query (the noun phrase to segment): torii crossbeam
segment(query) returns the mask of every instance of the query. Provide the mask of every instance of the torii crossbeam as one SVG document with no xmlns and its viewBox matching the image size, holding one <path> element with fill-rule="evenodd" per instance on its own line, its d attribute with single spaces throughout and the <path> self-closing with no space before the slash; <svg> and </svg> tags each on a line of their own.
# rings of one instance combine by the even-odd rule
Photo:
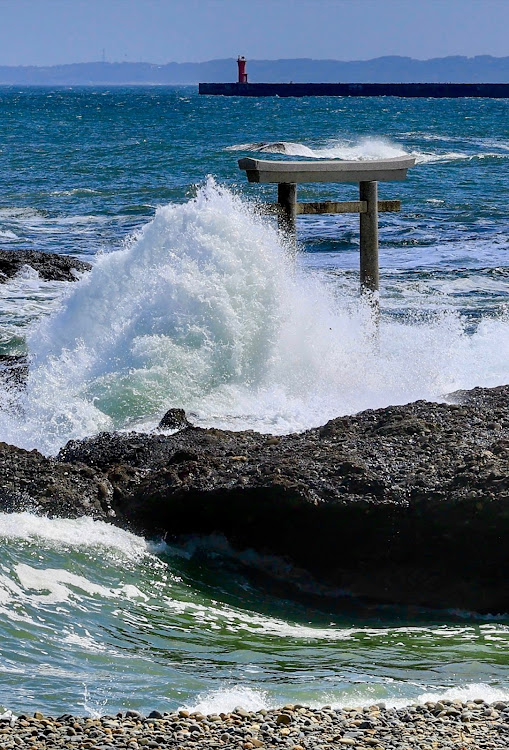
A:
<svg viewBox="0 0 509 750">
<path fill-rule="evenodd" d="M 270 204 L 277 210 L 280 226 L 296 240 L 296 216 L 300 214 L 360 213 L 360 279 L 362 291 L 379 292 L 378 231 L 378 211 L 400 211 L 400 200 L 378 201 L 378 181 L 400 181 L 406 178 L 408 169 L 416 164 L 413 155 L 380 160 L 363 161 L 318 160 L 308 161 L 282 161 L 247 158 L 240 159 L 238 163 L 240 169 L 245 171 L 249 182 L 256 183 L 278 183 L 278 204 Z M 346 182 L 359 183 L 359 201 L 339 202 L 297 203 L 297 184 L 307 182 L 339 183 Z"/>
</svg>

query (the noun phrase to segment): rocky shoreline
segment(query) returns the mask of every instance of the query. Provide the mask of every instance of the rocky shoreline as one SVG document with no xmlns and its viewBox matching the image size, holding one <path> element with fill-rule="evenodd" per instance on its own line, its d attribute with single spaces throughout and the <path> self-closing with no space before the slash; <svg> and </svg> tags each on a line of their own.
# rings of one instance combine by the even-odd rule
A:
<svg viewBox="0 0 509 750">
<path fill-rule="evenodd" d="M 75 517 L 87 514 L 150 535 L 162 535 L 174 541 L 186 535 L 223 534 L 234 548 L 285 557 L 296 567 L 309 572 L 318 582 L 369 602 L 405 604 L 436 608 L 458 608 L 494 613 L 509 612 L 509 402 L 509 385 L 453 394 L 454 403 L 415 402 L 333 419 L 325 425 L 299 434 L 276 436 L 193 427 L 178 410 L 165 416 L 165 426 L 181 427 L 173 434 L 106 433 L 66 445 L 55 459 L 0 443 L 0 510 L 31 510 L 55 516 Z"/>
<path fill-rule="evenodd" d="M 84 272 L 89 271 L 93 266 L 89 263 L 69 256 L 26 249 L 6 250 L 0 248 L 0 284 L 12 278 L 26 266 L 33 268 L 41 278 L 47 281 L 76 281 Z"/>
<path fill-rule="evenodd" d="M 252 750 L 256 748 L 278 748 L 292 750 L 335 750 L 339 748 L 358 750 L 486 750 L 506 749 L 509 745 L 509 703 L 497 702 L 490 705 L 480 700 L 466 702 L 445 700 L 393 709 L 380 705 L 335 709 L 328 706 L 317 709 L 289 704 L 280 709 L 249 711 L 238 706 L 233 712 L 207 715 L 182 710 L 171 713 L 151 712 L 147 718 L 136 711 L 98 718 L 75 717 L 67 713 L 55 719 L 36 712 L 33 717 L 23 715 L 11 720 L 0 720 L 0 750 L 19 748 L 38 750 L 53 748 L 74 748 L 78 750 L 112 750 L 117 747 L 127 750 L 177 748 L 181 749 L 218 748 L 229 750 Z"/>
</svg>

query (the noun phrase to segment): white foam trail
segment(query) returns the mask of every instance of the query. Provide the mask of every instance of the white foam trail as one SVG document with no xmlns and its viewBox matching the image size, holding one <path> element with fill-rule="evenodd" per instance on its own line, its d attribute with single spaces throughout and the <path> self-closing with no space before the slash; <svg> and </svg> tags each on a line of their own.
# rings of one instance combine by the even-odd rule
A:
<svg viewBox="0 0 509 750">
<path fill-rule="evenodd" d="M 349 688 L 338 693 L 330 692 L 322 694 L 320 701 L 311 701 L 311 707 L 319 708 L 325 704 L 330 704 L 335 709 L 356 706 L 365 707 L 381 701 L 386 707 L 399 709 L 414 704 L 435 703 L 442 700 L 460 700 L 464 702 L 482 699 L 487 703 L 509 700 L 509 690 L 495 687 L 485 683 L 470 683 L 449 688 L 435 688 L 423 691 L 423 686 L 413 682 L 406 682 L 402 683 L 391 678 L 387 678 L 381 681 L 367 682 L 363 684 L 354 684 Z"/>
<path fill-rule="evenodd" d="M 45 213 L 34 208 L 26 207 L 5 207 L 0 209 L 0 220 L 23 220 L 44 217 Z"/>
<path fill-rule="evenodd" d="M 407 155 L 408 152 L 402 147 L 385 138 L 373 137 L 363 138 L 356 142 L 344 141 L 338 141 L 320 149 L 315 149 L 315 154 L 318 158 L 351 160 L 356 161 L 384 159 Z"/>
<path fill-rule="evenodd" d="M 133 585 L 124 585 L 117 587 L 108 587 L 96 584 L 90 581 L 85 577 L 63 569 L 41 568 L 36 568 L 27 564 L 21 563 L 15 566 L 15 572 L 22 588 L 28 591 L 46 592 L 36 596 L 30 597 L 32 603 L 43 603 L 52 604 L 65 602 L 72 598 L 79 597 L 75 590 L 81 591 L 90 596 L 97 596 L 109 601 L 120 598 L 137 599 L 142 599 L 146 601 L 149 598 Z"/>
<path fill-rule="evenodd" d="M 88 188 L 79 188 L 73 188 L 73 189 L 53 191 L 50 195 L 57 196 L 77 196 L 98 195 L 101 193 L 97 190 Z"/>
<path fill-rule="evenodd" d="M 289 156 L 298 156 L 313 159 L 335 159 L 356 161 L 386 159 L 400 156 L 411 155 L 415 156 L 417 164 L 447 163 L 453 161 L 492 158 L 508 158 L 508 154 L 497 152 L 483 152 L 474 154 L 456 151 L 439 152 L 415 151 L 409 152 L 403 147 L 385 138 L 375 137 L 366 137 L 357 141 L 343 140 L 332 142 L 326 146 L 312 148 L 304 144 L 286 141 L 246 143 L 228 147 L 226 150 L 282 154 Z"/>
<path fill-rule="evenodd" d="M 37 516 L 27 512 L 20 513 L 0 513 L 0 540 L 21 541 L 58 549 L 101 549 L 101 554 L 115 559 L 119 557 L 136 562 L 149 553 L 151 547 L 144 539 L 120 528 L 86 517 L 76 519 L 50 518 L 43 516 Z"/>
<path fill-rule="evenodd" d="M 348 628 L 334 627 L 326 628 L 301 625 L 265 615 L 261 615 L 244 610 L 220 604 L 206 604 L 166 597 L 165 602 L 168 610 L 177 615 L 185 614 L 188 620 L 188 628 L 201 630 L 205 623 L 211 630 L 217 622 L 222 622 L 222 628 L 238 635 L 241 631 L 257 637 L 273 636 L 298 641 L 321 641 L 325 642 L 346 641 L 352 639 L 361 632 L 359 628 Z M 378 636 L 382 630 L 362 628 L 363 637 L 369 634 Z"/>
<path fill-rule="evenodd" d="M 112 590 L 106 587 L 94 584 L 84 577 L 62 570 L 49 568 L 45 569 L 35 568 L 29 565 L 21 563 L 15 566 L 15 571 L 21 586 L 26 590 L 48 592 L 37 596 L 30 597 L 33 603 L 60 603 L 68 600 L 71 594 L 70 587 L 78 589 L 92 596 L 97 595 L 103 598 L 111 598 Z"/>
<path fill-rule="evenodd" d="M 46 560 L 52 553 L 68 558 L 75 553 L 83 554 L 95 561 L 100 560 L 106 570 L 109 566 L 116 571 L 115 582 L 119 571 L 123 574 L 129 569 L 137 570 L 139 565 L 147 561 L 150 566 L 159 568 L 165 565 L 152 555 L 153 547 L 142 538 L 102 522 L 88 518 L 72 519 L 51 519 L 25 513 L 0 514 L 0 545 L 16 557 L 26 549 L 37 549 L 40 562 Z M 58 605 L 68 602 L 79 608 L 88 607 L 83 601 L 91 598 L 107 602 L 147 602 L 149 597 L 137 586 L 130 583 L 98 584 L 84 575 L 63 568 L 33 565 L 32 561 L 9 563 L 9 553 L 0 567 L 0 615 L 6 620 L 23 623 L 38 630 L 48 630 L 45 619 L 35 616 L 32 609 L 44 605 Z"/>
<path fill-rule="evenodd" d="M 204 694 L 200 694 L 192 703 L 181 706 L 189 711 L 196 711 L 206 715 L 232 712 L 235 708 L 240 706 L 246 710 L 251 712 L 255 712 L 263 708 L 268 708 L 272 707 L 268 695 L 265 691 L 255 689 L 245 686 L 236 686 L 210 691 Z"/>
<path fill-rule="evenodd" d="M 4 721 L 8 721 L 11 727 L 13 727 L 14 726 L 17 719 L 17 717 L 11 710 L 7 710 L 0 714 L 0 720 Z"/>
<path fill-rule="evenodd" d="M 379 349 L 372 343 L 369 310 L 355 299 L 338 299 L 316 278 L 294 271 L 273 227 L 259 217 L 237 197 L 209 182 L 189 204 L 163 206 L 130 246 L 99 258 L 91 273 L 71 287 L 59 311 L 39 323 L 27 340 L 32 358 L 30 376 L 19 406 L 25 415 L 0 413 L 0 440 L 52 453 L 68 440 L 140 422 L 155 424 L 165 410 L 174 405 L 195 413 L 199 423 L 237 429 L 250 428 L 272 432 L 289 432 L 320 424 L 337 415 L 423 398 L 440 400 L 453 389 L 505 383 L 509 369 L 509 325 L 506 318 L 483 320 L 474 336 L 466 335 L 463 322 L 447 308 L 427 323 L 382 322 Z"/>
<path fill-rule="evenodd" d="M 322 692 L 318 699 L 310 693 L 306 695 L 305 687 L 301 687 L 296 696 L 290 696 L 292 702 L 301 702 L 312 708 L 319 709 L 328 704 L 335 710 L 354 706 L 365 707 L 381 701 L 386 707 L 399 709 L 414 704 L 434 703 L 443 700 L 460 700 L 464 702 L 482 699 L 487 703 L 509 700 L 509 690 L 495 687 L 485 683 L 469 683 L 463 686 L 425 691 L 416 683 L 402 684 L 389 678 L 381 681 L 368 681 L 362 684 L 354 683 L 346 689 Z M 285 700 L 282 696 L 271 695 L 266 691 L 242 685 L 236 685 L 231 687 L 217 689 L 198 695 L 196 700 L 181 707 L 191 711 L 197 711 L 205 715 L 231 712 L 239 706 L 250 712 L 280 707 Z"/>
<path fill-rule="evenodd" d="M 261 142 L 240 144 L 228 147 L 224 150 L 231 151 L 249 151 L 263 153 L 274 153 L 313 158 L 320 158 L 317 151 L 303 144 L 283 141 L 277 142 Z"/>
<path fill-rule="evenodd" d="M 111 647 L 97 641 L 88 633 L 84 635 L 80 635 L 74 632 L 64 634 L 63 638 L 63 642 L 71 646 L 77 646 L 80 651 L 85 651 L 93 654 L 98 653 L 111 652 Z"/>
<path fill-rule="evenodd" d="M 485 683 L 470 683 L 462 686 L 457 686 L 440 691 L 431 690 L 418 696 L 418 702 L 423 703 L 428 701 L 435 702 L 442 700 L 460 700 L 464 702 L 475 700 L 477 698 L 481 698 L 488 703 L 499 701 L 509 702 L 509 689 L 498 688 Z"/>
<path fill-rule="evenodd" d="M 304 144 L 284 141 L 276 142 L 269 142 L 249 143 L 228 147 L 227 150 L 238 150 L 265 153 L 278 153 L 293 156 L 298 156 L 310 158 L 325 159 L 363 160 L 389 158 L 408 154 L 403 148 L 383 138 L 377 137 L 365 137 L 356 142 L 345 140 L 339 140 L 331 143 L 327 146 L 313 148 Z"/>
</svg>

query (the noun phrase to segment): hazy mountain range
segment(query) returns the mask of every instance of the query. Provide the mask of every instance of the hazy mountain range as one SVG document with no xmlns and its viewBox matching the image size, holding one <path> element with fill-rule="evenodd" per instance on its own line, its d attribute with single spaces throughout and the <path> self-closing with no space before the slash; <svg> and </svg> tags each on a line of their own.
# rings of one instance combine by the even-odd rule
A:
<svg viewBox="0 0 509 750">
<path fill-rule="evenodd" d="M 387 56 L 365 61 L 314 60 L 305 58 L 273 60 L 248 60 L 247 69 L 250 82 L 424 82 L 509 83 L 509 57 L 495 57 L 484 55 L 471 58 L 459 56 L 452 56 L 422 61 L 400 56 Z M 166 84 L 196 84 L 200 82 L 227 82 L 237 80 L 237 66 L 234 58 L 197 63 L 170 63 L 162 65 L 147 63 L 121 63 L 99 62 L 69 64 L 46 67 L 30 66 L 0 66 L 0 85 L 77 85 Z"/>
</svg>

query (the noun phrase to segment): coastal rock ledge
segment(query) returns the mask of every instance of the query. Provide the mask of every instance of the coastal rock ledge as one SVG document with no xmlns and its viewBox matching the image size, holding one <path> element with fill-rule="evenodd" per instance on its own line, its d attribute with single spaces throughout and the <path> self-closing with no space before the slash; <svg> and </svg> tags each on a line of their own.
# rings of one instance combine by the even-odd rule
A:
<svg viewBox="0 0 509 750">
<path fill-rule="evenodd" d="M 91 270 L 91 264 L 73 257 L 59 254 L 27 249 L 6 250 L 0 248 L 0 284 L 14 277 L 27 265 L 38 273 L 41 279 L 48 281 L 76 281 L 84 273 Z"/>
<path fill-rule="evenodd" d="M 92 438 L 68 443 L 55 459 L 0 443 L 0 509 L 13 511 L 26 508 L 56 516 L 92 515 L 149 534 L 163 534 L 172 540 L 191 534 L 223 534 L 235 548 L 282 556 L 313 575 L 320 584 L 343 590 L 366 601 L 444 608 L 459 608 L 495 613 L 509 610 L 509 386 L 452 393 L 448 403 L 415 402 L 333 419 L 322 427 L 279 437 L 249 431 L 237 433 L 188 425 L 172 435 L 103 433 Z"/>
</svg>

